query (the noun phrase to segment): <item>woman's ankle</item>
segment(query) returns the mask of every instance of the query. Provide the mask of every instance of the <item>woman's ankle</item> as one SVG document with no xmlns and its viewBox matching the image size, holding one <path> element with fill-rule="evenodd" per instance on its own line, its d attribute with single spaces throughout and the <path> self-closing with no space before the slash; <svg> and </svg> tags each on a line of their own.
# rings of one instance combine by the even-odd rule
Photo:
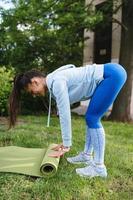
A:
<svg viewBox="0 0 133 200">
<path fill-rule="evenodd" d="M 84 151 L 84 154 L 88 156 L 92 156 L 92 153 L 89 153 Z"/>
<path fill-rule="evenodd" d="M 105 167 L 104 163 L 94 163 L 96 167 L 100 167 L 101 168 Z"/>
</svg>

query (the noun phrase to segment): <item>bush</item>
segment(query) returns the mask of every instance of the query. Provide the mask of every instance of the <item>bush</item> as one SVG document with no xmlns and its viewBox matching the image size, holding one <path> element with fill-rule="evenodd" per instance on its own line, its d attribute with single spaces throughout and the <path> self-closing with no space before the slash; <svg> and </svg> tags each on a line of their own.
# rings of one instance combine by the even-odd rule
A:
<svg viewBox="0 0 133 200">
<path fill-rule="evenodd" d="M 14 68 L 11 67 L 7 69 L 7 68 L 3 66 L 4 67 L 0 67 L 0 115 L 7 115 L 7 104 L 9 96 L 11 90 L 13 77 L 15 73 L 15 72 Z"/>
<path fill-rule="evenodd" d="M 4 66 L 2 67 L 0 67 L 0 116 L 4 116 L 8 114 L 8 101 L 10 93 L 12 89 L 12 85 L 13 77 L 15 76 L 15 72 L 14 68 L 10 67 L 11 68 L 7 68 Z M 39 97 L 33 98 L 31 95 L 24 92 L 21 97 L 21 105 L 22 111 L 21 109 L 21 114 L 40 114 L 46 112 L 46 113 L 48 112 L 45 106 L 44 105 L 44 100 L 47 107 L 48 107 L 49 103 L 48 102 L 48 97 L 47 97 L 44 99 L 44 97 Z M 55 103 L 52 107 L 52 111 L 55 111 Z"/>
</svg>

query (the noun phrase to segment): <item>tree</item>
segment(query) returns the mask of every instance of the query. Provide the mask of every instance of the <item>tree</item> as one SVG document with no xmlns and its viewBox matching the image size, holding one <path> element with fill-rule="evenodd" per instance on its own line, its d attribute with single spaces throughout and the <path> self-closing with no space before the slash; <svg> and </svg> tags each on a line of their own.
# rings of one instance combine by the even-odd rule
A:
<svg viewBox="0 0 133 200">
<path fill-rule="evenodd" d="M 97 14 L 91 9 L 91 5 L 85 7 L 85 0 L 61 0 L 63 1 L 55 0 L 38 0 L 40 1 L 32 0 L 31 1 L 25 0 L 11 0 L 14 5 L 14 9 L 5 10 L 1 10 L 2 22 L 0 26 L 0 32 L 1 36 L 0 39 L 1 49 L 0 47 L 1 55 L 1 64 L 4 65 L 9 65 L 9 64 L 17 69 L 16 71 L 24 71 L 31 68 L 36 67 L 41 68 L 49 72 L 58 67 L 65 64 L 69 63 L 73 63 L 78 66 L 82 65 L 83 53 L 83 40 L 84 42 L 83 33 L 85 28 L 92 28 L 97 23 L 102 20 L 101 14 Z"/>
<path fill-rule="evenodd" d="M 26 71 L 32 68 L 37 68 L 43 71 L 50 72 L 62 65 L 72 63 L 78 66 L 82 65 L 83 55 L 83 47 L 84 41 L 83 34 L 85 28 L 89 29 L 94 27 L 98 22 L 102 20 L 102 15 L 92 10 L 91 5 L 85 6 L 85 0 L 41 0 L 8 0 L 14 4 L 14 8 L 8 9 L 9 10 L 0 9 L 0 66 L 4 65 L 6 68 L 10 66 L 14 67 L 16 72 Z M 38 107 L 37 111 L 42 110 L 40 102 L 32 99 L 32 102 L 29 96 L 24 96 L 24 101 L 22 100 L 22 106 L 24 102 L 28 102 L 22 107 L 26 107 L 24 113 L 28 111 L 34 111 L 34 108 Z M 38 104 L 35 103 L 39 102 Z"/>
<path fill-rule="evenodd" d="M 133 121 L 133 116 L 131 116 L 131 101 L 133 82 L 133 1 L 131 0 L 123 0 L 122 9 L 122 24 L 121 41 L 120 56 L 119 63 L 123 66 L 124 66 L 127 72 L 128 77 L 126 83 L 120 93 L 118 97 L 114 103 L 112 112 L 110 118 L 111 120 L 124 121 Z"/>
</svg>

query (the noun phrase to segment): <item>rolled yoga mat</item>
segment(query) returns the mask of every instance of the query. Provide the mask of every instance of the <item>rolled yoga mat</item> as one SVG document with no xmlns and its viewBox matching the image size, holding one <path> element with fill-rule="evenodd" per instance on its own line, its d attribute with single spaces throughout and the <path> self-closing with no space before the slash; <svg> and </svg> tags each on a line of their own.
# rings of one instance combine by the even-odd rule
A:
<svg viewBox="0 0 133 200">
<path fill-rule="evenodd" d="M 50 177 L 55 175 L 57 171 L 60 159 L 58 158 L 49 157 L 48 155 L 54 152 L 54 150 L 52 150 L 53 147 L 57 145 L 58 144 L 51 144 L 47 149 L 33 148 L 27 148 L 14 146 L 0 147 L 0 172 L 9 172 L 23 174 L 38 177 Z"/>
</svg>

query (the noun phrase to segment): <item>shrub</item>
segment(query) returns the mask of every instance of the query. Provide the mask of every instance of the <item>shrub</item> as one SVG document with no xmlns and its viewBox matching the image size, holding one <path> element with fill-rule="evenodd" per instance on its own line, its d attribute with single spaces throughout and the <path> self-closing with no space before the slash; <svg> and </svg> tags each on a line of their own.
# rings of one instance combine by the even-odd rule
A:
<svg viewBox="0 0 133 200">
<path fill-rule="evenodd" d="M 6 115 L 7 113 L 7 106 L 9 95 L 11 90 L 13 77 L 15 73 L 15 72 L 14 68 L 10 67 L 11 68 L 7 68 L 3 66 L 4 67 L 0 67 L 0 115 Z"/>
</svg>

